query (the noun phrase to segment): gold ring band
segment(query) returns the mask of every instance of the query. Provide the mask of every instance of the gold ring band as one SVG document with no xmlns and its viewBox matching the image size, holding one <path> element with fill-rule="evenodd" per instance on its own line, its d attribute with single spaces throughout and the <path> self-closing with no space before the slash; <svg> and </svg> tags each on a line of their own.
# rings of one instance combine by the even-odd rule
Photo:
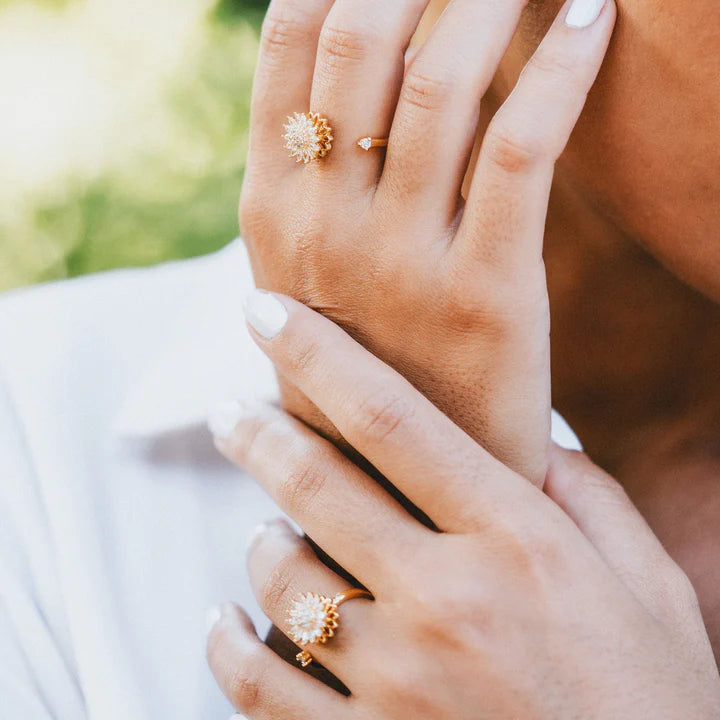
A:
<svg viewBox="0 0 720 720">
<path fill-rule="evenodd" d="M 333 637 L 339 626 L 340 615 L 338 609 L 344 602 L 355 599 L 373 599 L 372 593 L 358 588 L 351 588 L 332 597 L 310 593 L 305 593 L 299 596 L 292 604 L 288 618 L 290 636 L 295 643 L 301 647 L 316 644 L 324 644 Z M 312 663 L 313 657 L 307 650 L 303 650 L 295 657 L 302 667 L 306 667 Z"/>
<path fill-rule="evenodd" d="M 333 135 L 328 119 L 317 113 L 310 112 L 308 113 L 296 113 L 292 116 L 288 116 L 288 121 L 284 128 L 285 132 L 284 137 L 291 158 L 296 158 L 298 163 L 302 162 L 306 164 L 315 160 L 326 157 L 332 148 Z"/>
<path fill-rule="evenodd" d="M 373 148 L 388 147 L 388 138 L 373 138 L 369 136 L 365 137 L 361 138 L 357 141 L 357 145 L 364 150 L 368 151 Z"/>
</svg>

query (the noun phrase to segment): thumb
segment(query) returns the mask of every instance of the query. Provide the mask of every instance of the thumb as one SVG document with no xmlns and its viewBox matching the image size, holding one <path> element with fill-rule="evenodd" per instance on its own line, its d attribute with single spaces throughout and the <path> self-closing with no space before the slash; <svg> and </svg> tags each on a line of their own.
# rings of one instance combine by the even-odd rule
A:
<svg viewBox="0 0 720 720">
<path fill-rule="evenodd" d="M 692 601 L 693 594 L 686 577 L 670 557 L 619 483 L 582 453 L 566 450 L 554 444 L 551 450 L 549 468 L 544 491 L 574 522 L 624 584 L 656 617 L 667 619 L 669 610 L 674 614 L 679 610 L 687 614 L 687 603 Z"/>
</svg>

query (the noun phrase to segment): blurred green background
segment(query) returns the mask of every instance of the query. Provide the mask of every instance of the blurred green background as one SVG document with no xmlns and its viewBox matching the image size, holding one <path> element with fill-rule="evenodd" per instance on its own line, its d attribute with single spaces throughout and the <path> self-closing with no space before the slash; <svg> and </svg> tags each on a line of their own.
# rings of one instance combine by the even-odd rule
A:
<svg viewBox="0 0 720 720">
<path fill-rule="evenodd" d="M 143 265 L 210 252 L 229 242 L 237 233 L 236 211 L 247 145 L 249 99 L 261 21 L 268 2 L 259 0 L 0 0 L 0 291 L 24 285 L 118 267 Z"/>
</svg>

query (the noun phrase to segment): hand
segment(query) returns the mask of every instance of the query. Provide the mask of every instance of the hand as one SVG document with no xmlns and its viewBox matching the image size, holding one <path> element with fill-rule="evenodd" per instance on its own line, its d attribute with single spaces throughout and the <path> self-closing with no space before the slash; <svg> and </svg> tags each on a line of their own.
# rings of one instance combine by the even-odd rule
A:
<svg viewBox="0 0 720 720">
<path fill-rule="evenodd" d="M 264 295 L 249 302 L 248 320 L 274 339 L 254 336 L 276 366 L 332 420 L 343 435 L 434 522 L 441 532 L 427 530 L 328 442 L 279 409 L 239 411 L 236 429 L 216 443 L 229 458 L 246 467 L 314 540 L 372 592 L 375 602 L 356 599 L 342 606 L 339 632 L 326 644 L 308 648 L 352 693 L 346 698 L 279 659 L 259 641 L 243 611 L 229 604 L 209 636 L 209 659 L 219 684 L 238 709 L 254 720 L 301 718 L 385 719 L 542 718 L 707 720 L 720 712 L 720 681 L 693 590 L 618 485 L 582 455 L 555 450 L 545 494 L 491 456 L 403 379 L 324 318 L 290 299 Z M 286 633 L 289 606 L 299 594 L 310 591 L 333 596 L 348 585 L 316 559 L 306 543 L 283 524 L 274 524 L 258 536 L 248 556 L 251 582 L 264 612 Z"/>
<path fill-rule="evenodd" d="M 253 99 L 250 149 L 240 209 L 241 226 L 258 284 L 290 295 L 325 314 L 409 380 L 490 452 L 539 485 L 545 478 L 549 440 L 550 403 L 548 303 L 542 254 L 545 217 L 555 161 L 565 146 L 601 64 L 612 30 L 616 10 L 611 0 L 589 28 L 568 27 L 564 9 L 520 79 L 513 94 L 489 124 L 466 203 L 460 194 L 478 128 L 481 100 L 510 41 L 527 0 L 453 1 L 405 71 L 403 56 L 428 0 L 361 1 L 357 0 L 273 0 L 266 19 Z M 336 140 L 328 157 L 305 166 L 288 159 L 281 132 L 286 115 L 311 109 L 329 117 Z M 295 388 L 282 379 L 285 407 L 337 441 L 340 436 Z M 358 137 L 389 135 L 389 148 L 366 153 L 355 145 Z"/>
</svg>

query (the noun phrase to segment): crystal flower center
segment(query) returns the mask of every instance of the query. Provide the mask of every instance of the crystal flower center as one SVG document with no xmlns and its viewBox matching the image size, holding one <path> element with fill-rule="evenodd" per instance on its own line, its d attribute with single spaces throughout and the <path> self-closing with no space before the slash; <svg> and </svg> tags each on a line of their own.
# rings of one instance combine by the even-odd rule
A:
<svg viewBox="0 0 720 720">
<path fill-rule="evenodd" d="M 305 115 L 296 114 L 285 127 L 285 138 L 287 142 L 287 147 L 292 157 L 295 157 L 304 162 L 314 159 L 320 150 L 320 138 L 315 123 Z"/>
<path fill-rule="evenodd" d="M 326 600 L 308 593 L 295 601 L 290 611 L 289 617 L 291 633 L 295 642 L 301 645 L 311 644 L 319 640 L 323 635 L 323 631 L 326 625 L 327 609 Z"/>
</svg>

